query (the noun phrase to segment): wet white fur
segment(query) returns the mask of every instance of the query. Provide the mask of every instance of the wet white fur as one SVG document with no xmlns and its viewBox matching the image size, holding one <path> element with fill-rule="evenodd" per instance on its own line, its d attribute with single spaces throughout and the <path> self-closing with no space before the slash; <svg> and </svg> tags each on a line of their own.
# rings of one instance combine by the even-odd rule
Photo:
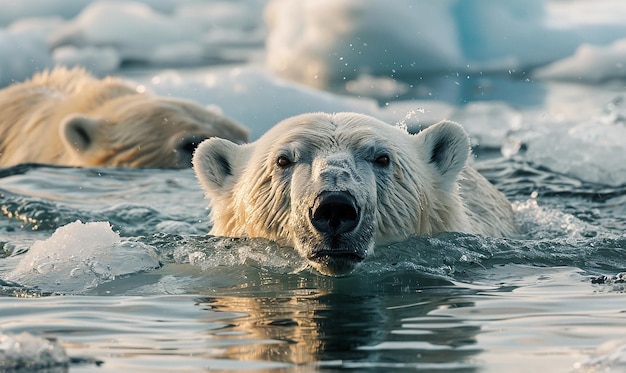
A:
<svg viewBox="0 0 626 373">
<path fill-rule="evenodd" d="M 367 252 L 375 246 L 402 240 L 412 234 L 435 235 L 442 232 L 457 231 L 493 236 L 509 236 L 516 232 L 510 204 L 498 190 L 468 165 L 470 146 L 468 137 L 460 125 L 452 122 L 441 122 L 415 135 L 370 117 L 354 113 L 309 113 L 289 118 L 279 123 L 253 143 L 240 145 L 218 138 L 208 139 L 200 145 L 194 156 L 194 169 L 209 200 L 213 224 L 211 235 L 264 237 L 295 248 L 306 257 L 320 239 L 307 217 L 316 196 L 323 190 L 349 191 L 363 210 L 363 219 L 354 237 L 355 245 L 362 240 Z M 286 170 L 276 166 L 276 160 L 281 154 L 294 161 Z M 380 167 L 374 160 L 381 154 L 388 154 L 392 162 L 388 167 Z"/>
</svg>

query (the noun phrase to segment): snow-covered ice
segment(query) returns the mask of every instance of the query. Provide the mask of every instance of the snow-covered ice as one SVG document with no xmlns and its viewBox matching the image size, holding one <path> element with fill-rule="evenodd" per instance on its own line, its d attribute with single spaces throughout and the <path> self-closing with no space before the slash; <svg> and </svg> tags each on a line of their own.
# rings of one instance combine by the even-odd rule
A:
<svg viewBox="0 0 626 373">
<path fill-rule="evenodd" d="M 0 85 L 23 79 L 35 71 L 57 63 L 86 66 L 101 74 L 113 72 L 123 63 L 140 63 L 178 67 L 220 62 L 258 60 L 264 54 L 268 69 L 281 76 L 316 86 L 359 79 L 362 74 L 400 78 L 415 77 L 437 72 L 482 71 L 520 71 L 553 64 L 535 76 L 546 78 L 576 78 L 595 80 L 625 75 L 618 65 L 624 56 L 623 39 L 626 34 L 626 5 L 618 0 L 574 1 L 540 0 L 514 0 L 505 2 L 494 0 L 443 0 L 439 1 L 325 0 L 249 0 L 227 1 L 170 0 L 148 1 L 33 0 L 26 3 L 2 0 L 0 22 L 4 27 L 0 36 Z"/>
<path fill-rule="evenodd" d="M 587 83 L 597 83 L 614 78 L 622 78 L 626 77 L 626 38 L 615 40 L 611 45 L 603 46 L 596 46 L 589 44 L 581 44 L 573 55 L 551 63 L 546 66 L 540 68 L 532 75 L 538 79 L 555 79 L 562 80 L 579 81 Z"/>
<path fill-rule="evenodd" d="M 564 4 L 555 1 L 533 0 L 468 0 L 414 1 L 406 0 L 390 2 L 375 0 L 306 0 L 294 2 L 287 0 L 272 0 L 266 10 L 269 31 L 267 41 L 267 64 L 269 69 L 282 76 L 309 84 L 322 87 L 340 79 L 351 80 L 363 73 L 408 78 L 444 72 L 487 71 L 524 71 L 571 56 L 582 43 L 605 45 L 626 35 L 626 8 L 614 1 L 594 1 L 595 14 L 603 14 L 598 9 L 606 9 L 604 17 L 591 19 L 571 14 L 590 10 L 584 1 L 569 1 Z"/>
</svg>

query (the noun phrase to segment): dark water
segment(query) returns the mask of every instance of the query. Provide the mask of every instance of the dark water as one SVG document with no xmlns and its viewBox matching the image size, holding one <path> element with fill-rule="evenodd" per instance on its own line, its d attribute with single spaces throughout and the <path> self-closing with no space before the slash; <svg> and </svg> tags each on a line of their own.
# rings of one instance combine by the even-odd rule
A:
<svg viewBox="0 0 626 373">
<path fill-rule="evenodd" d="M 626 368 L 626 301 L 624 297 L 626 262 L 626 187 L 611 187 L 584 182 L 527 164 L 520 158 L 506 159 L 484 155 L 475 166 L 512 199 L 523 233 L 519 238 L 503 240 L 451 232 L 434 238 L 418 237 L 377 250 L 350 277 L 332 278 L 319 275 L 291 250 L 263 240 L 229 239 L 207 236 L 209 225 L 203 196 L 191 170 L 76 169 L 29 165 L 0 170 L 0 293 L 1 333 L 11 336 L 22 332 L 56 338 L 71 359 L 51 365 L 59 371 L 189 371 L 242 369 L 324 371 L 347 369 L 379 371 L 420 369 L 426 371 L 526 371 L 541 367 L 553 372 L 592 371 L 598 367 Z"/>
</svg>

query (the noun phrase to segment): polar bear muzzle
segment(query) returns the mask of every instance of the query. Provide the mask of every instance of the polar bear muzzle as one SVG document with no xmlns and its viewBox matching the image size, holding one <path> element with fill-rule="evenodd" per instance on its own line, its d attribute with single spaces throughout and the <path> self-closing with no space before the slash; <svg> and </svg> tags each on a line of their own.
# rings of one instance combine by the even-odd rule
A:
<svg viewBox="0 0 626 373">
<path fill-rule="evenodd" d="M 313 226 L 320 234 L 333 236 L 353 231 L 358 226 L 360 219 L 360 209 L 357 205 L 356 199 L 348 192 L 322 192 L 315 200 L 314 206 L 310 210 L 309 218 Z"/>
<path fill-rule="evenodd" d="M 368 254 L 374 241 L 371 220 L 373 215 L 370 206 L 360 206 L 357 198 L 349 191 L 326 190 L 318 194 L 309 210 L 308 218 L 309 222 L 294 227 L 296 246 L 303 255 L 322 273 L 333 276 L 337 276 L 346 274 L 353 270 Z"/>
</svg>

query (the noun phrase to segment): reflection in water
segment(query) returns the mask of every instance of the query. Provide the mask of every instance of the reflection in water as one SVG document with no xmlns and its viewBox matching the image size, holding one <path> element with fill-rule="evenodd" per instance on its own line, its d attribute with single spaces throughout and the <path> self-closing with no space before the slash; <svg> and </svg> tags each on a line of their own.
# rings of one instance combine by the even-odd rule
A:
<svg viewBox="0 0 626 373">
<path fill-rule="evenodd" d="M 199 304 L 211 312 L 224 312 L 239 315 L 231 320 L 231 324 L 221 329 L 208 331 L 226 347 L 220 358 L 248 361 L 268 361 L 294 364 L 369 368 L 403 366 L 465 371 L 473 371 L 476 367 L 473 357 L 481 351 L 475 345 L 480 327 L 466 324 L 461 320 L 446 316 L 429 315 L 431 311 L 443 308 L 473 307 L 473 303 L 453 295 L 455 290 L 447 289 L 446 294 L 439 288 L 409 294 L 383 295 L 351 295 L 344 292 L 300 290 L 296 295 L 273 297 L 223 296 L 200 299 Z"/>
</svg>

